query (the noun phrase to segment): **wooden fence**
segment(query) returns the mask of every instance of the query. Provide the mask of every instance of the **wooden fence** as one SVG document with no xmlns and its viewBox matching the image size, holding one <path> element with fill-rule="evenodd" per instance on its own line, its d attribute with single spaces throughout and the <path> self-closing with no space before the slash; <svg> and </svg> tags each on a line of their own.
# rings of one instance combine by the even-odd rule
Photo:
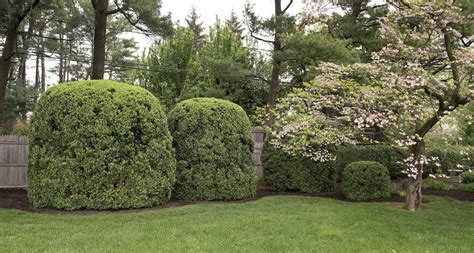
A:
<svg viewBox="0 0 474 253">
<path fill-rule="evenodd" d="M 25 187 L 27 183 L 27 175 L 28 153 L 28 141 L 27 137 L 23 136 L 0 136 L 0 187 Z"/>
</svg>

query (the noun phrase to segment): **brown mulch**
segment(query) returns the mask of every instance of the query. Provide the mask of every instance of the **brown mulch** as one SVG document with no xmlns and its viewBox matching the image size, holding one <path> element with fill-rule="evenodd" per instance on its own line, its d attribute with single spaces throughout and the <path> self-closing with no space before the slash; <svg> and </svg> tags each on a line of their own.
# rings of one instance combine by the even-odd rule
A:
<svg viewBox="0 0 474 253">
<path fill-rule="evenodd" d="M 151 210 L 155 210 L 197 204 L 229 204 L 242 203 L 259 199 L 263 197 L 281 195 L 322 197 L 345 201 L 348 201 L 339 188 L 336 192 L 318 193 L 282 192 L 275 191 L 268 187 L 259 185 L 256 197 L 244 200 L 226 201 L 195 201 L 173 200 L 165 204 L 156 207 L 136 209 L 106 210 L 102 211 L 88 210 L 80 210 L 72 212 L 46 208 L 41 209 L 35 208 L 28 201 L 26 189 L 22 188 L 0 188 L 0 208 L 13 209 L 37 213 L 60 214 L 74 214 L 85 215 L 102 213 L 105 214 L 115 212 L 134 212 Z M 450 197 L 462 201 L 474 201 L 474 193 L 458 191 L 445 191 L 424 189 L 424 195 L 430 195 Z M 392 196 L 388 198 L 373 200 L 369 202 L 404 202 L 404 198 L 397 196 Z"/>
</svg>

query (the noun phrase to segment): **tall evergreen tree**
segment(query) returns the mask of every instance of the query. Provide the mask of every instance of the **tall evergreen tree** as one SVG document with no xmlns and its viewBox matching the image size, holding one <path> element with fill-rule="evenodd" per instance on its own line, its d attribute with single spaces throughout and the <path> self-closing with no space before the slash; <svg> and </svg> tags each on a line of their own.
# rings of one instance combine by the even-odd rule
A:
<svg viewBox="0 0 474 253">
<path fill-rule="evenodd" d="M 203 33 L 204 30 L 202 21 L 200 21 L 200 16 L 197 12 L 196 8 L 193 6 L 190 11 L 190 12 L 185 19 L 188 29 L 193 32 L 195 39 L 195 45 L 196 47 L 200 47 L 204 43 L 205 37 Z"/>
<path fill-rule="evenodd" d="M 271 112 L 275 105 L 277 100 L 279 89 L 283 63 L 281 59 L 280 59 L 275 56 L 285 50 L 282 39 L 286 35 L 290 34 L 294 31 L 296 24 L 296 16 L 287 14 L 294 1 L 292 0 L 287 1 L 286 5 L 282 5 L 282 0 L 274 0 L 274 12 L 272 18 L 265 19 L 258 17 L 250 3 L 247 3 L 245 10 L 250 36 L 259 41 L 270 44 L 272 47 L 272 72 L 270 80 L 266 80 L 270 85 L 267 103 L 267 111 L 270 116 L 266 121 L 266 126 L 271 126 L 274 119 Z"/>
<path fill-rule="evenodd" d="M 34 9 L 40 4 L 40 0 L 13 0 L 8 2 L 9 4 L 6 9 L 8 9 L 8 20 L 4 32 L 5 42 L 3 47 L 2 54 L 0 60 L 0 127 L 3 127 L 5 110 L 4 106 L 8 82 L 8 79 L 12 64 L 12 60 L 15 55 L 15 48 L 17 41 L 19 28 L 25 19 L 31 12 Z"/>
<path fill-rule="evenodd" d="M 124 16 L 132 26 L 142 31 L 152 32 L 162 36 L 166 36 L 170 34 L 172 29 L 170 16 L 168 15 L 163 16 L 160 11 L 161 7 L 161 0 L 149 0 L 145 1 L 137 0 L 114 0 L 114 6 L 111 10 L 109 6 L 109 0 L 91 0 L 92 5 L 94 12 L 95 23 L 94 28 L 93 58 L 92 65 L 92 79 L 103 79 L 104 75 L 106 54 L 105 56 L 106 44 L 107 17 L 119 13 Z"/>
<path fill-rule="evenodd" d="M 371 54 L 380 50 L 386 45 L 386 41 L 381 37 L 378 31 L 379 27 L 379 19 L 386 16 L 388 12 L 388 5 L 384 3 L 375 5 L 369 0 L 343 0 L 341 1 L 337 1 L 337 5 L 344 11 L 344 14 L 335 13 L 329 18 L 327 23 L 330 33 L 336 38 L 351 41 L 353 47 L 359 48 L 361 60 L 365 62 L 371 61 Z"/>
<path fill-rule="evenodd" d="M 244 25 L 240 22 L 238 17 L 234 10 L 232 10 L 230 16 L 225 22 L 226 26 L 230 28 L 229 29 L 241 39 L 244 39 L 243 33 L 245 29 L 243 26 Z"/>
</svg>

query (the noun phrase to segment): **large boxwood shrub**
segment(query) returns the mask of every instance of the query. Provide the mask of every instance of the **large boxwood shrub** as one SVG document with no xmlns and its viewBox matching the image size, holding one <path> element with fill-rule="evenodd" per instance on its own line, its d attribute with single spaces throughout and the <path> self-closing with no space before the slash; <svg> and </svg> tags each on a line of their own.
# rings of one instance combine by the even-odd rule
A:
<svg viewBox="0 0 474 253">
<path fill-rule="evenodd" d="M 177 181 L 174 193 L 178 199 L 207 200 L 213 200 L 220 199 L 224 200 L 248 198 L 256 195 L 256 169 L 252 160 L 253 144 L 250 122 L 245 112 L 240 106 L 228 101 L 210 98 L 196 98 L 180 102 L 169 114 L 169 127 L 173 137 L 173 145 L 176 149 L 177 165 Z"/>
<path fill-rule="evenodd" d="M 166 117 L 160 106 L 159 101 L 149 92 L 139 87 L 108 81 L 83 81 L 61 84 L 47 90 L 41 97 L 34 112 L 29 135 L 30 147 L 28 179 L 28 195 L 34 207 L 51 207 L 70 210 L 79 209 L 105 209 L 134 208 L 152 206 L 163 203 L 169 200 L 175 179 L 175 159 Z"/>
<path fill-rule="evenodd" d="M 378 162 L 384 165 L 389 171 L 390 177 L 394 179 L 407 176 L 401 172 L 404 170 L 404 166 L 399 162 L 403 161 L 403 155 L 399 151 L 394 148 L 387 145 L 349 145 L 347 146 L 339 146 L 335 153 L 337 158 L 336 161 L 336 165 L 338 173 L 338 178 L 342 180 L 342 172 L 346 166 L 353 162 L 360 161 L 373 161 Z"/>
<path fill-rule="evenodd" d="M 390 179 L 388 171 L 386 167 L 378 162 L 368 161 L 358 161 L 350 164 L 344 169 L 342 181 L 344 195 L 349 199 L 357 201 L 361 201 L 379 198 L 388 197 L 390 194 Z"/>
<path fill-rule="evenodd" d="M 274 147 L 267 141 L 264 146 L 262 156 L 262 160 L 264 168 L 264 182 L 280 191 L 298 191 L 312 193 L 317 192 L 335 191 L 336 179 L 335 166 L 334 162 L 317 162 L 307 157 L 290 155 Z"/>
</svg>

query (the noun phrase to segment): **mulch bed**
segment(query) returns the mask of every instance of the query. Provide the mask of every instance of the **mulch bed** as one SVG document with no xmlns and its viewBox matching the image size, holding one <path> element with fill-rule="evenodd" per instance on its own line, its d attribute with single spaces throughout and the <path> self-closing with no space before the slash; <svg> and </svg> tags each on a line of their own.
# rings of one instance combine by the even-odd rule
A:
<svg viewBox="0 0 474 253">
<path fill-rule="evenodd" d="M 259 199 L 263 197 L 270 196 L 284 195 L 322 197 L 345 201 L 348 201 L 339 188 L 336 192 L 318 193 L 283 192 L 275 191 L 267 187 L 261 186 L 259 185 L 256 197 L 244 200 L 228 201 L 194 201 L 172 200 L 166 204 L 155 207 L 138 209 L 104 210 L 105 211 L 81 210 L 71 212 L 47 208 L 41 209 L 34 208 L 28 201 L 26 189 L 22 188 L 0 188 L 0 208 L 13 209 L 37 213 L 60 214 L 74 214 L 85 215 L 102 213 L 103 214 L 118 212 L 134 212 L 151 210 L 155 210 L 197 204 L 229 204 L 242 203 Z M 474 193 L 458 191 L 448 191 L 423 189 L 424 195 L 431 195 L 449 197 L 462 201 L 474 201 Z M 369 202 L 404 202 L 404 198 L 397 196 L 392 196 L 385 199 L 377 199 Z"/>
</svg>

